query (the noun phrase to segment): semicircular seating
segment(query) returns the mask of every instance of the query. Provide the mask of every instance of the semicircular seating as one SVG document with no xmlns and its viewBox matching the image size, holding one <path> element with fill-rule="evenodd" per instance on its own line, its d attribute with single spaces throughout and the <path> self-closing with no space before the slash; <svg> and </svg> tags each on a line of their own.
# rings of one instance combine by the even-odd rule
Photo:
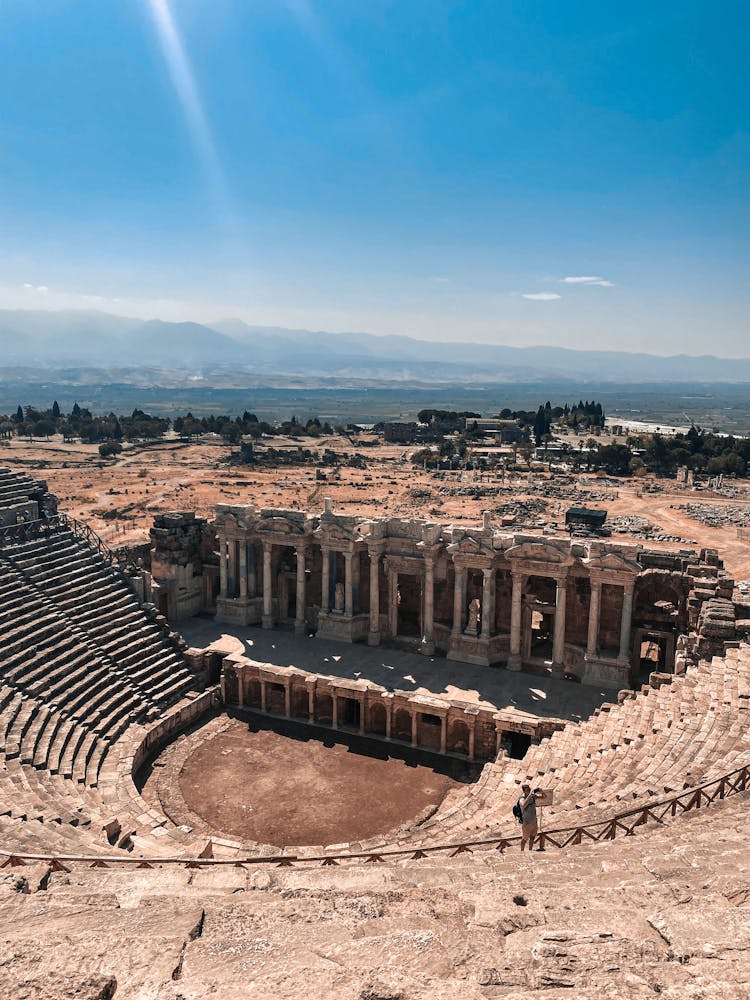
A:
<svg viewBox="0 0 750 1000">
<path fill-rule="evenodd" d="M 424 843 L 514 832 L 511 810 L 523 782 L 553 790 L 555 804 L 543 812 L 547 829 L 601 822 L 608 817 L 719 776 L 750 762 L 750 645 L 740 645 L 659 687 L 647 687 L 616 705 L 604 705 L 585 722 L 570 724 L 530 749 L 521 762 L 502 758 L 486 766 L 480 779 L 468 794 L 462 789 L 451 792 L 437 812 L 415 832 L 414 841 Z"/>
</svg>

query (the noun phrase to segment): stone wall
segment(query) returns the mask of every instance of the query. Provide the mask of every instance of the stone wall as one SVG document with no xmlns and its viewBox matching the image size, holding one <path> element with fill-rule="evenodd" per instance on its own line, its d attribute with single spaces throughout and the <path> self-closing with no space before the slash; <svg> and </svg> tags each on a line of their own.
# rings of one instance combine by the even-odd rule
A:
<svg viewBox="0 0 750 1000">
<path fill-rule="evenodd" d="M 178 512 L 157 516 L 150 531 L 151 547 L 151 601 L 172 621 L 178 622 L 202 612 L 215 610 L 215 586 L 218 576 L 214 534 L 206 519 L 198 518 L 191 512 Z"/>
<path fill-rule="evenodd" d="M 417 749 L 461 756 L 473 761 L 494 761 L 516 734 L 536 742 L 566 725 L 564 719 L 526 719 L 513 711 L 496 711 L 451 698 L 438 698 L 385 688 L 372 682 L 326 677 L 296 668 L 257 662 L 237 653 L 224 656 L 221 680 L 222 699 L 228 705 L 384 740 L 405 743 Z"/>
<path fill-rule="evenodd" d="M 543 672 L 616 690 L 635 684 L 654 670 L 673 671 L 679 642 L 682 666 L 716 649 L 697 642 L 699 611 L 709 598 L 731 599 L 733 584 L 715 550 L 665 552 L 644 549 L 642 545 L 608 540 L 545 536 L 497 529 L 488 513 L 479 527 L 448 525 L 417 519 L 357 517 L 334 513 L 328 500 L 321 513 L 238 505 L 218 504 L 214 524 L 217 566 L 208 564 L 205 549 L 212 541 L 211 528 L 184 514 L 159 518 L 152 532 L 154 575 L 160 588 L 171 588 L 167 609 L 154 598 L 160 609 L 177 619 L 211 606 L 206 578 L 210 568 L 217 591 L 216 619 L 233 624 L 292 628 L 298 633 L 349 642 L 385 643 L 475 664 Z"/>
</svg>

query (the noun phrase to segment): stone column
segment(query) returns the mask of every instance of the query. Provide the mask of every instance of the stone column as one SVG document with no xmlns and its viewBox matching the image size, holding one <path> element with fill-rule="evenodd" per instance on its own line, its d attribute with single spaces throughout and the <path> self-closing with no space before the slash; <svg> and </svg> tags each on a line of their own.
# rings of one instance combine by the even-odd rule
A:
<svg viewBox="0 0 750 1000">
<path fill-rule="evenodd" d="M 556 608 L 553 639 L 552 674 L 556 676 L 562 676 L 564 671 L 564 655 L 566 615 L 566 578 L 557 580 L 556 593 Z"/>
<path fill-rule="evenodd" d="M 330 610 L 330 550 L 326 547 L 321 547 L 322 561 L 321 603 L 321 611 L 327 614 Z"/>
<path fill-rule="evenodd" d="M 463 632 L 464 606 L 464 599 L 466 572 L 464 568 L 460 569 L 454 566 L 455 571 L 454 590 L 454 603 L 452 632 L 454 636 L 458 636 Z"/>
<path fill-rule="evenodd" d="M 512 575 L 511 629 L 510 638 L 510 650 L 507 665 L 508 670 L 520 671 L 521 667 L 521 637 L 522 615 L 522 598 L 524 582 L 524 576 L 519 572 L 513 570 Z"/>
<path fill-rule="evenodd" d="M 665 649 L 664 666 L 664 671 L 674 673 L 675 671 L 675 637 L 671 635 L 667 637 Z"/>
<path fill-rule="evenodd" d="M 272 547 L 270 542 L 264 541 L 263 546 L 263 606 L 262 627 L 267 629 L 273 627 L 272 602 Z"/>
<path fill-rule="evenodd" d="M 350 551 L 343 552 L 345 564 L 345 615 L 350 618 L 353 613 L 353 590 L 352 567 L 352 559 L 353 553 Z"/>
<path fill-rule="evenodd" d="M 265 713 L 267 710 L 267 697 L 266 680 L 260 679 L 261 709 Z"/>
<path fill-rule="evenodd" d="M 366 707 L 365 700 L 365 696 L 363 695 L 359 702 L 360 706 L 360 720 L 359 731 L 360 735 L 364 735 L 365 731 L 365 713 Z"/>
<path fill-rule="evenodd" d="M 297 569 L 296 580 L 296 601 L 295 634 L 304 634 L 305 630 L 306 588 L 306 549 L 300 545 L 296 550 Z"/>
<path fill-rule="evenodd" d="M 623 587 L 623 598 L 621 620 L 619 658 L 622 660 L 630 660 L 630 647 L 632 616 L 633 592 L 633 584 Z"/>
<path fill-rule="evenodd" d="M 426 558 L 425 563 L 424 591 L 423 630 L 423 637 L 421 651 L 427 655 L 432 655 L 435 651 L 433 634 L 434 622 L 434 562 L 432 558 Z"/>
<path fill-rule="evenodd" d="M 257 569 L 255 559 L 255 549 L 254 544 L 245 542 L 245 547 L 248 570 L 248 592 L 251 597 L 255 597 L 258 595 L 257 580 Z"/>
<path fill-rule="evenodd" d="M 391 739 L 393 705 L 391 700 L 385 700 L 384 702 L 386 713 L 386 726 L 385 739 Z"/>
<path fill-rule="evenodd" d="M 398 633 L 398 572 L 391 568 L 388 573 L 389 606 L 388 611 L 389 634 L 392 638 L 396 638 Z"/>
<path fill-rule="evenodd" d="M 380 645 L 380 608 L 379 579 L 380 551 L 375 549 L 369 549 L 370 563 L 369 626 L 368 645 L 373 646 Z"/>
<path fill-rule="evenodd" d="M 440 750 L 442 754 L 446 754 L 447 742 L 447 714 L 444 714 L 441 718 L 441 727 Z"/>
<path fill-rule="evenodd" d="M 337 730 L 338 726 L 338 697 L 336 693 L 332 691 L 332 728 Z"/>
<path fill-rule="evenodd" d="M 285 683 L 285 714 L 287 718 L 291 718 L 291 682 L 289 681 Z"/>
<path fill-rule="evenodd" d="M 491 627 L 494 610 L 494 570 L 491 568 L 485 568 L 483 572 L 482 618 L 481 619 L 481 635 L 483 639 L 489 639 L 491 634 Z"/>
<path fill-rule="evenodd" d="M 234 599 L 239 596 L 238 575 L 239 564 L 238 551 L 238 539 L 232 539 L 229 544 L 229 583 L 231 595 Z"/>
<path fill-rule="evenodd" d="M 242 668 L 237 668 L 236 673 L 238 684 L 238 703 L 240 707 L 244 706 L 244 676 L 245 672 Z"/>
<path fill-rule="evenodd" d="M 219 545 L 220 563 L 220 598 L 228 598 L 228 575 L 227 571 L 228 553 L 228 545 L 225 540 L 221 540 Z"/>
<path fill-rule="evenodd" d="M 361 559 L 359 551 L 354 551 L 351 566 L 352 596 L 352 602 L 353 614 L 358 614 L 362 611 L 361 602 Z"/>
<path fill-rule="evenodd" d="M 602 584 L 600 580 L 591 580 L 591 591 L 588 624 L 588 631 L 586 656 L 590 658 L 595 658 L 598 650 L 598 645 Z"/>
<path fill-rule="evenodd" d="M 237 544 L 240 546 L 239 553 L 239 595 L 242 600 L 246 600 L 248 591 L 247 566 L 247 544 L 244 539 Z"/>
<path fill-rule="evenodd" d="M 309 679 L 306 683 L 308 688 L 308 715 L 310 723 L 315 721 L 315 681 L 310 682 Z"/>
<path fill-rule="evenodd" d="M 418 714 L 416 710 L 412 710 L 411 721 L 412 719 L 411 745 L 415 748 L 418 744 Z"/>
<path fill-rule="evenodd" d="M 468 754 L 469 761 L 473 761 L 475 756 L 475 733 L 476 717 L 471 717 L 469 727 Z"/>
</svg>

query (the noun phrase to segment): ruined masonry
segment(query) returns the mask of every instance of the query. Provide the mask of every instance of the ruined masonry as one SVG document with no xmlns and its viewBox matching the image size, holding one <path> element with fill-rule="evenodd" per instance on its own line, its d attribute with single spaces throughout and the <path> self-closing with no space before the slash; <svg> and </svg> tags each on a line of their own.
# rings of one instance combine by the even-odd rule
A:
<svg viewBox="0 0 750 1000">
<path fill-rule="evenodd" d="M 207 547 L 191 514 L 159 518 L 152 532 L 155 593 L 164 595 L 162 610 L 175 620 L 203 610 L 230 624 L 283 628 L 338 641 L 396 645 L 475 664 L 538 672 L 617 690 L 639 681 L 643 642 L 658 650 L 657 670 L 681 672 L 699 659 L 722 653 L 727 642 L 735 642 L 733 584 L 715 550 L 664 552 L 629 543 L 496 531 L 488 514 L 476 528 L 397 518 L 366 519 L 333 513 L 328 501 L 320 514 L 219 504 L 213 525 L 201 524 L 203 534 L 215 531 L 219 565 L 206 562 Z"/>
</svg>

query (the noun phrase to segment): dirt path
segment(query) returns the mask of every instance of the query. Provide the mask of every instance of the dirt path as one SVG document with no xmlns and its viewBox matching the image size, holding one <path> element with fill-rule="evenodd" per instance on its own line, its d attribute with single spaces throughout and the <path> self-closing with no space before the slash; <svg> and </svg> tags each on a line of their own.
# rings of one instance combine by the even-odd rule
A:
<svg viewBox="0 0 750 1000">
<path fill-rule="evenodd" d="M 478 480 L 472 472 L 441 480 L 403 460 L 411 450 L 400 445 L 353 443 L 343 435 L 301 442 L 315 451 L 330 448 L 344 458 L 356 451 L 365 458 L 366 469 L 341 465 L 331 479 L 317 480 L 315 466 L 245 467 L 228 465 L 229 447 L 218 442 L 169 442 L 154 448 L 127 448 L 116 461 L 100 461 L 96 445 L 62 445 L 59 440 L 32 443 L 18 438 L 0 449 L 0 465 L 19 463 L 19 467 L 47 479 L 62 508 L 88 524 L 110 542 L 118 545 L 146 540 L 155 514 L 177 510 L 194 511 L 198 516 L 212 517 L 216 502 L 240 503 L 305 510 L 321 510 L 323 497 L 331 497 L 335 511 L 363 516 L 396 516 L 478 524 L 485 510 L 530 497 L 547 502 L 544 518 L 563 524 L 565 511 L 572 501 L 545 496 L 545 483 L 557 484 L 535 473 L 535 491 L 529 494 L 525 476 L 515 480 L 516 493 L 491 493 L 498 480 Z M 585 500 L 588 506 L 607 509 L 610 517 L 636 514 L 649 519 L 664 532 L 689 540 L 685 543 L 643 541 L 624 534 L 613 537 L 657 548 L 716 547 L 735 579 L 750 579 L 750 544 L 738 540 L 735 527 L 710 528 L 669 507 L 675 503 L 741 504 L 744 500 L 715 497 L 707 492 L 689 492 L 666 480 L 658 480 L 665 493 L 637 495 L 647 480 L 624 480 L 615 485 L 584 477 L 578 488 L 591 495 L 618 494 L 610 500 Z M 518 522 L 509 525 L 507 530 L 529 530 Z M 461 495 L 450 495 L 453 486 L 463 488 Z M 285 442 L 275 439 L 273 447 L 283 447 Z M 490 487 L 490 495 L 481 495 L 481 489 Z M 288 441 L 290 448 L 301 443 Z"/>
</svg>

